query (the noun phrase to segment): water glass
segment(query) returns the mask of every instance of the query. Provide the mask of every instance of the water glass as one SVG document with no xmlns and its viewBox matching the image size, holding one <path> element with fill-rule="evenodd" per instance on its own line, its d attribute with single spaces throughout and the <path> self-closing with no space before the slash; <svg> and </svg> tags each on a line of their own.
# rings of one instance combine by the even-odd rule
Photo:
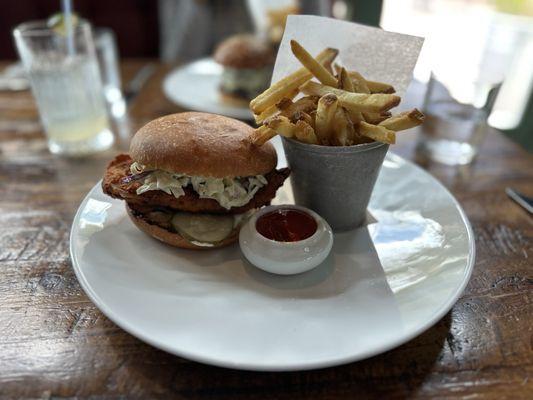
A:
<svg viewBox="0 0 533 400">
<path fill-rule="evenodd" d="M 47 136 L 49 149 L 52 153 L 73 156 L 80 156 L 104 150 L 112 146 L 114 139 L 111 131 L 105 105 L 104 93 L 90 24 L 82 20 L 73 27 L 71 36 L 66 35 L 63 30 L 49 28 L 44 20 L 22 24 L 15 28 L 14 35 L 18 52 L 30 80 L 32 89 Z"/>
<path fill-rule="evenodd" d="M 491 111 L 499 86 L 493 83 L 481 82 L 476 82 L 460 87 L 460 92 L 454 93 L 453 87 L 444 85 L 433 73 L 428 84 L 423 106 L 423 110 L 426 115 L 426 122 L 422 125 L 417 148 L 417 155 L 423 158 L 449 165 L 463 165 L 471 163 L 477 154 L 480 146 L 488 130 L 487 119 Z"/>
<path fill-rule="evenodd" d="M 123 118 L 126 112 L 126 103 L 121 88 L 121 80 L 118 62 L 118 53 L 115 35 L 111 29 L 107 28 L 96 27 L 94 30 L 94 35 L 96 54 L 102 80 L 104 95 L 109 108 L 109 112 L 113 118 Z"/>
</svg>

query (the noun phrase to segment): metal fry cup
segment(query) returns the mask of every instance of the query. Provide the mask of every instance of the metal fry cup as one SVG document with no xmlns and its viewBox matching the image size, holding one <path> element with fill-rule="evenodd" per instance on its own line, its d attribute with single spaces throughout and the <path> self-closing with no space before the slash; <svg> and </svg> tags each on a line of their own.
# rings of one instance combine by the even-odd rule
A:
<svg viewBox="0 0 533 400">
<path fill-rule="evenodd" d="M 283 137 L 283 145 L 288 163 L 291 169 L 291 184 L 296 204 L 310 208 L 325 218 L 334 231 L 343 231 L 355 228 L 364 224 L 366 216 L 366 211 L 375 182 L 388 149 L 389 145 L 384 143 L 376 142 L 351 146 L 323 146 L 307 144 Z"/>
</svg>

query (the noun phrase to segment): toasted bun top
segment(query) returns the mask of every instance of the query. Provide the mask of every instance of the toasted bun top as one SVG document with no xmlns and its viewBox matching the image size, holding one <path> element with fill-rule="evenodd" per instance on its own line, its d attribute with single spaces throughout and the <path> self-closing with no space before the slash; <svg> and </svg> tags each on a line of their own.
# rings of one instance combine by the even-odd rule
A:
<svg viewBox="0 0 533 400">
<path fill-rule="evenodd" d="M 275 56 L 270 46 L 262 40 L 252 35 L 245 34 L 232 36 L 219 44 L 214 54 L 214 60 L 225 67 L 236 68 L 251 69 L 260 68 L 268 65 L 273 64 Z"/>
<path fill-rule="evenodd" d="M 188 175 L 220 178 L 225 177 L 248 176 L 268 173 L 276 167 L 277 159 L 274 147 L 269 143 L 259 146 L 253 145 L 248 139 L 253 132 L 253 128 L 244 123 L 234 119 L 218 115 L 198 112 L 185 112 L 165 116 L 154 120 L 146 124 L 136 133 L 131 142 L 130 149 L 130 154 L 133 160 L 138 162 L 150 169 L 159 169 Z"/>
</svg>

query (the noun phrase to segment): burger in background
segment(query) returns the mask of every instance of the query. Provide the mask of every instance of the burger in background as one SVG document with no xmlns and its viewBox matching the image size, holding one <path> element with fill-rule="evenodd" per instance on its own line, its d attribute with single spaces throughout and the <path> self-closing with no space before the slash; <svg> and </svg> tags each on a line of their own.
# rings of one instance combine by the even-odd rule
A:
<svg viewBox="0 0 533 400">
<path fill-rule="evenodd" d="M 214 58 L 216 62 L 223 66 L 223 72 L 221 78 L 219 89 L 223 101 L 231 104 L 246 107 L 250 101 L 269 87 L 275 59 L 275 55 L 273 50 L 269 43 L 255 36 L 247 34 L 242 34 L 233 36 L 223 41 L 217 48 L 214 54 Z"/>
<path fill-rule="evenodd" d="M 277 160 L 275 149 L 268 143 L 262 146 L 254 146 L 249 139 L 255 130 L 246 124 L 230 118 L 212 114 L 193 112 L 186 112 L 162 117 L 148 123 L 139 130 L 131 141 L 130 154 L 119 154 L 108 166 L 102 182 L 103 192 L 112 197 L 125 200 L 129 217 L 140 230 L 157 239 L 173 246 L 192 249 L 205 249 L 226 246 L 236 241 L 241 226 L 256 209 L 269 204 L 289 174 L 288 168 L 276 170 Z"/>
</svg>

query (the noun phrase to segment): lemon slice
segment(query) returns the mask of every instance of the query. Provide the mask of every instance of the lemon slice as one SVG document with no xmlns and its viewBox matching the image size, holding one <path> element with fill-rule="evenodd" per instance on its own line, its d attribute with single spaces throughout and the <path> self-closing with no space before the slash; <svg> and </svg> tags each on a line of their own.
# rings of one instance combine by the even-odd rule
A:
<svg viewBox="0 0 533 400">
<path fill-rule="evenodd" d="M 186 238 L 202 242 L 213 243 L 220 242 L 230 235 L 234 227 L 234 219 L 232 215 L 215 215 L 207 214 L 185 213 L 176 213 L 173 217 L 171 222 L 176 231 Z"/>
<path fill-rule="evenodd" d="M 54 31 L 59 34 L 65 36 L 67 32 L 66 25 L 66 19 L 64 14 L 59 12 L 54 14 L 48 18 L 47 22 L 47 26 Z M 72 20 L 72 26 L 75 27 L 79 24 L 79 18 L 77 14 L 73 13 L 71 18 Z"/>
</svg>

